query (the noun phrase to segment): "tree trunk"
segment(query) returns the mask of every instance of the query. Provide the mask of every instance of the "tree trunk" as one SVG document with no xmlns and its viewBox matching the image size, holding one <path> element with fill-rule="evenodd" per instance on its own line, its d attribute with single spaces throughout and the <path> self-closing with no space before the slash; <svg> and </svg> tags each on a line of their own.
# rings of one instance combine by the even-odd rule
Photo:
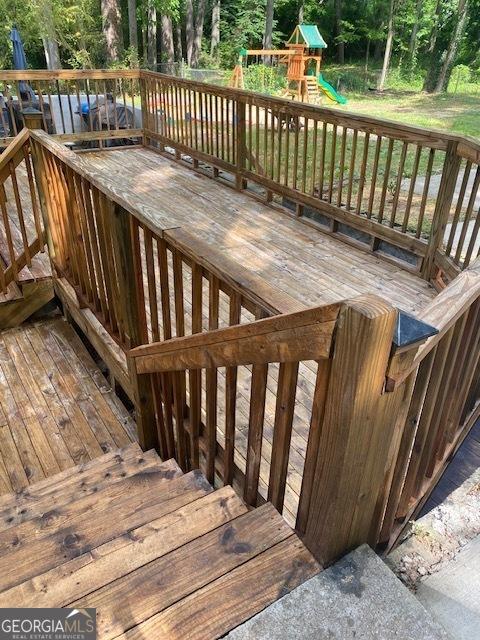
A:
<svg viewBox="0 0 480 640">
<path fill-rule="evenodd" d="M 468 0 L 459 0 L 457 13 L 458 19 L 442 64 L 440 70 L 435 88 L 434 93 L 438 93 L 446 91 L 459 46 L 462 39 L 467 19 L 468 9 Z"/>
<path fill-rule="evenodd" d="M 49 70 L 61 69 L 61 66 L 58 43 L 56 37 L 54 19 L 52 5 L 50 0 L 46 0 L 42 7 L 41 21 L 43 25 L 43 34 L 42 39 L 47 66 Z"/>
<path fill-rule="evenodd" d="M 195 68 L 198 66 L 201 50 L 201 46 L 202 42 L 204 21 L 206 5 L 206 0 L 198 0 L 195 24 L 195 29 L 192 55 L 191 66 Z"/>
<path fill-rule="evenodd" d="M 304 4 L 303 0 L 301 0 L 298 11 L 298 23 L 299 25 L 303 24 L 304 20 Z"/>
<path fill-rule="evenodd" d="M 391 58 L 394 30 L 394 18 L 395 0 L 390 0 L 390 4 L 388 24 L 387 36 L 382 69 L 378 83 L 377 88 L 379 91 L 383 91 L 388 73 Z"/>
<path fill-rule="evenodd" d="M 424 81 L 423 90 L 432 93 L 435 87 L 438 74 L 438 60 L 434 54 L 435 52 L 439 26 L 439 21 L 442 4 L 442 0 L 437 0 L 435 12 L 434 24 L 431 32 L 427 54 L 430 62 L 428 67 L 427 74 Z"/>
<path fill-rule="evenodd" d="M 213 0 L 212 14 L 211 37 L 211 55 L 214 56 L 216 55 L 218 46 L 220 42 L 220 22 L 221 0 Z"/>
<path fill-rule="evenodd" d="M 344 54 L 344 43 L 342 39 L 342 0 L 335 0 L 335 36 L 337 44 L 337 56 L 339 64 L 344 64 L 345 57 Z"/>
<path fill-rule="evenodd" d="M 155 4 L 153 0 L 149 0 L 148 4 L 147 27 L 147 61 L 148 67 L 152 70 L 156 70 L 157 64 L 157 21 Z"/>
<path fill-rule="evenodd" d="M 163 70 L 169 74 L 174 75 L 174 57 L 175 52 L 174 49 L 173 30 L 171 17 L 166 15 L 161 15 L 161 61 L 164 65 Z"/>
<path fill-rule="evenodd" d="M 129 34 L 129 45 L 133 51 L 133 55 L 134 59 L 132 61 L 136 65 L 138 65 L 138 38 L 137 21 L 137 17 L 136 13 L 137 9 L 136 0 L 128 0 L 128 12 Z"/>
<path fill-rule="evenodd" d="M 186 39 L 187 59 L 187 63 L 190 67 L 192 62 L 193 51 L 194 45 L 194 35 L 195 37 L 194 27 L 193 0 L 186 0 Z"/>
<path fill-rule="evenodd" d="M 181 23 L 177 22 L 175 29 L 175 42 L 176 58 L 178 62 L 183 62 L 183 53 L 182 34 L 182 30 Z"/>
<path fill-rule="evenodd" d="M 267 0 L 266 8 L 265 31 L 263 45 L 264 49 L 272 49 L 273 29 L 274 7 L 274 0 Z"/>
<path fill-rule="evenodd" d="M 101 8 L 103 31 L 106 43 L 106 58 L 108 63 L 117 62 L 123 50 L 123 41 L 121 27 L 121 18 L 119 6 L 117 0 L 101 0 Z"/>
<path fill-rule="evenodd" d="M 423 0 L 416 0 L 415 21 L 412 27 L 412 30 L 409 42 L 408 58 L 410 65 L 414 60 L 415 56 L 417 47 L 417 39 L 420 22 L 422 16 Z"/>
</svg>

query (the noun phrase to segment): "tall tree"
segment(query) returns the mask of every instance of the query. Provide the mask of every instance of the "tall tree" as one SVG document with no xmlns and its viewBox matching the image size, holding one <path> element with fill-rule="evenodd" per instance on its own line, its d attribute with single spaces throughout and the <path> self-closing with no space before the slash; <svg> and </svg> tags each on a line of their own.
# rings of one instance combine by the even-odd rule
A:
<svg viewBox="0 0 480 640">
<path fill-rule="evenodd" d="M 335 18 L 335 36 L 337 47 L 337 56 L 339 64 L 344 64 L 345 58 L 344 52 L 345 52 L 344 42 L 342 36 L 342 0 L 334 0 Z"/>
<path fill-rule="evenodd" d="M 273 30 L 274 8 L 274 0 L 267 0 L 266 4 L 265 25 L 265 30 L 263 44 L 264 49 L 271 49 L 273 40 Z"/>
<path fill-rule="evenodd" d="M 137 66 L 138 62 L 138 37 L 137 14 L 137 5 L 136 0 L 128 0 L 128 12 L 129 34 L 129 45 L 133 51 L 133 55 L 134 59 L 133 61 Z"/>
<path fill-rule="evenodd" d="M 212 13 L 211 36 L 211 55 L 215 56 L 217 53 L 218 46 L 220 42 L 220 26 L 221 4 L 221 0 L 213 0 Z"/>
<path fill-rule="evenodd" d="M 390 0 L 389 7 L 389 13 L 387 29 L 387 38 L 385 48 L 382 70 L 378 81 L 377 88 L 380 92 L 384 90 L 390 64 L 393 43 L 394 31 L 394 22 L 395 0 Z"/>
<path fill-rule="evenodd" d="M 438 60 L 435 54 L 439 29 L 441 11 L 443 5 L 442 0 L 437 0 L 435 7 L 435 11 L 431 33 L 427 50 L 427 57 L 429 61 L 427 69 L 427 73 L 424 81 L 423 90 L 429 92 L 433 92 L 436 82 L 438 71 Z"/>
<path fill-rule="evenodd" d="M 193 4 L 193 0 L 186 0 L 186 40 L 187 60 L 187 64 L 191 67 L 194 45 L 195 32 L 194 17 Z"/>
<path fill-rule="evenodd" d="M 452 70 L 464 32 L 467 20 L 469 4 L 469 0 L 459 0 L 457 12 L 457 21 L 449 42 L 448 47 L 443 56 L 443 61 L 440 68 L 434 92 L 438 93 L 446 91 Z"/>
<path fill-rule="evenodd" d="M 197 67 L 199 63 L 203 33 L 204 22 L 206 6 L 206 0 L 198 0 L 198 1 L 195 19 L 195 25 L 191 63 L 191 67 Z"/>
<path fill-rule="evenodd" d="M 161 48 L 162 62 L 173 64 L 175 53 L 174 48 L 173 31 L 172 18 L 168 15 L 162 14 L 161 19 Z M 172 71 L 170 68 L 169 70 L 170 74 Z"/>
<path fill-rule="evenodd" d="M 180 21 L 177 21 L 175 28 L 175 44 L 176 58 L 180 63 L 183 59 L 183 54 L 182 33 L 182 29 Z"/>
<path fill-rule="evenodd" d="M 303 24 L 304 20 L 304 11 L 305 7 L 304 2 L 303 0 L 300 0 L 300 3 L 298 9 L 298 23 L 299 25 Z"/>
<path fill-rule="evenodd" d="M 42 41 L 48 70 L 62 69 L 61 68 L 59 49 L 56 35 L 54 19 L 53 8 L 50 0 L 45 0 L 42 5 L 41 9 L 42 19 L 40 24 L 42 25 Z"/>
<path fill-rule="evenodd" d="M 157 64 L 157 21 L 156 8 L 154 0 L 148 0 L 147 15 L 147 61 L 148 67 L 152 70 L 156 70 Z"/>
<path fill-rule="evenodd" d="M 415 8 L 414 21 L 411 32 L 409 41 L 408 56 L 408 60 L 410 65 L 412 65 L 415 59 L 417 48 L 417 41 L 421 18 L 422 18 L 424 0 L 416 0 Z"/>
<path fill-rule="evenodd" d="M 121 26 L 121 17 L 119 3 L 115 0 L 101 0 L 101 7 L 102 23 L 106 46 L 106 57 L 108 63 L 117 61 L 123 50 L 123 42 Z"/>
</svg>

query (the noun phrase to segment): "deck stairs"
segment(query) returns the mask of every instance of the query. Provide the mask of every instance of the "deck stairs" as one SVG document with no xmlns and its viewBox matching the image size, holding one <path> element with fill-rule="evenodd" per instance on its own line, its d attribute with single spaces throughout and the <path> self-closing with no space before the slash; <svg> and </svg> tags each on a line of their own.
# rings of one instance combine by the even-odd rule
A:
<svg viewBox="0 0 480 640">
<path fill-rule="evenodd" d="M 0 496 L 0 607 L 54 607 L 97 608 L 98 639 L 129 638 L 216 638 L 221 637 L 320 571 L 317 563 L 275 509 L 268 503 L 250 512 L 229 485 L 214 491 L 198 469 L 184 474 L 174 460 L 162 461 L 153 450 L 143 453 L 137 444 L 132 444 L 33 484 L 22 492 Z"/>
<path fill-rule="evenodd" d="M 51 278 L 35 279 L 37 278 L 30 278 L 18 282 L 14 282 L 9 285 L 5 293 L 0 292 L 0 330 L 3 329 L 17 327 L 27 320 L 35 313 L 39 311 L 54 298 L 53 282 Z"/>
</svg>

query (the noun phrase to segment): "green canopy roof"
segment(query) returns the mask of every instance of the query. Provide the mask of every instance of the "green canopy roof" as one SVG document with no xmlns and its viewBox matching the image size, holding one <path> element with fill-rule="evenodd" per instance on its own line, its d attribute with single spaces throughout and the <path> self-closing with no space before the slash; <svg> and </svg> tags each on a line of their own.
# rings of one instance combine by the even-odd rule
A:
<svg viewBox="0 0 480 640">
<path fill-rule="evenodd" d="M 309 48 L 323 49 L 327 47 L 327 45 L 320 33 L 316 25 L 307 25 L 303 24 L 297 26 L 287 43 L 290 44 L 304 44 Z"/>
</svg>

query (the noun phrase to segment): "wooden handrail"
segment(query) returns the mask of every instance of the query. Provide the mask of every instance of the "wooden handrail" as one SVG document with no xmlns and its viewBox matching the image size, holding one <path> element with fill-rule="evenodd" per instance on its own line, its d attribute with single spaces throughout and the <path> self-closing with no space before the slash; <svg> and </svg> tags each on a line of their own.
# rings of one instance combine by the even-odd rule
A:
<svg viewBox="0 0 480 640">
<path fill-rule="evenodd" d="M 13 139 L 5 150 L 0 156 L 0 171 L 7 167 L 10 161 L 14 159 L 17 154 L 28 141 L 30 136 L 30 132 L 27 128 L 23 128 Z"/>
<path fill-rule="evenodd" d="M 129 357 L 134 360 L 137 373 L 142 374 L 169 371 L 278 362 L 291 362 L 310 359 L 315 360 L 329 357 L 332 338 L 336 320 L 341 304 L 326 306 L 260 320 L 248 324 L 234 326 L 138 347 L 129 352 Z"/>
<path fill-rule="evenodd" d="M 106 69 L 91 69 L 75 70 L 71 69 L 53 70 L 34 70 L 30 69 L 24 70 L 5 70 L 0 70 L 0 81 L 6 81 L 53 80 L 88 79 L 105 79 L 126 78 L 137 79 L 141 76 L 139 69 L 122 69 L 118 70 Z"/>
<path fill-rule="evenodd" d="M 407 368 L 402 368 L 393 375 L 387 375 L 387 390 L 392 390 L 404 382 L 443 338 L 450 329 L 480 296 L 480 256 L 470 266 L 459 274 L 445 289 L 440 292 L 418 316 L 420 320 L 438 329 L 438 333 L 419 346 L 412 347 L 417 352 Z M 403 356 L 399 355 L 396 359 L 398 360 Z"/>
</svg>

